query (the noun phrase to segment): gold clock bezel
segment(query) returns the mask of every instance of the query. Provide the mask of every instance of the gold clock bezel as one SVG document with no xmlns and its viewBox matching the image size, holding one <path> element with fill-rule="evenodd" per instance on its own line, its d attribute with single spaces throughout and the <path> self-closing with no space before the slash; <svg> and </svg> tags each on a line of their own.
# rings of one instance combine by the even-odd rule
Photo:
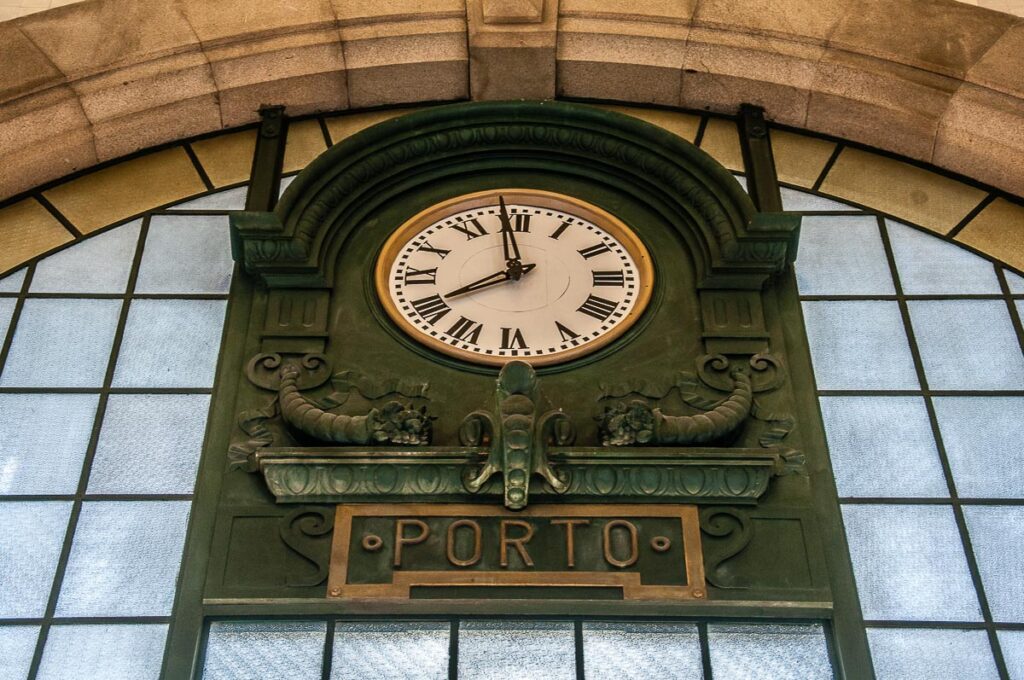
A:
<svg viewBox="0 0 1024 680">
<path fill-rule="evenodd" d="M 561 364 L 586 356 L 608 345 L 629 330 L 647 308 L 653 292 L 654 268 L 648 251 L 635 232 L 618 218 L 604 210 L 577 198 L 549 191 L 520 188 L 508 188 L 482 191 L 454 197 L 429 207 L 410 218 L 393 232 L 382 248 L 375 265 L 374 280 L 378 300 L 388 316 L 406 335 L 418 343 L 446 355 L 478 365 L 501 366 L 513 360 L 525 361 L 534 366 Z M 584 345 L 545 356 L 532 357 L 502 357 L 488 356 L 455 347 L 444 341 L 425 335 L 402 314 L 391 297 L 388 280 L 392 266 L 405 245 L 429 225 L 463 211 L 497 205 L 499 194 L 509 204 L 524 204 L 567 212 L 591 222 L 620 242 L 630 255 L 637 267 L 638 281 L 635 304 L 619 323 L 602 336 Z"/>
</svg>

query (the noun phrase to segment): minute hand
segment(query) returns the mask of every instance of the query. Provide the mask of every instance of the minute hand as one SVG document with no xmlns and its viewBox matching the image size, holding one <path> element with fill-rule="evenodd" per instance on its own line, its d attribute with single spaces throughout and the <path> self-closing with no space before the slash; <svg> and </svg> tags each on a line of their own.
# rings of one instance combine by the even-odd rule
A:
<svg viewBox="0 0 1024 680">
<path fill-rule="evenodd" d="M 448 298 L 476 291 L 512 280 L 512 275 L 507 269 L 490 275 L 445 294 L 444 297 Z M 521 266 L 523 275 L 535 268 L 536 264 L 526 264 Z"/>
</svg>

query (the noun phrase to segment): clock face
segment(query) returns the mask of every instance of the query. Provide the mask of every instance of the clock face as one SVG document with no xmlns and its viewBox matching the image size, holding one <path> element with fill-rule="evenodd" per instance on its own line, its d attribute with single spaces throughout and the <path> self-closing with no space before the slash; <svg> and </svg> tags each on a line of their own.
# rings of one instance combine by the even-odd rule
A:
<svg viewBox="0 0 1024 680">
<path fill-rule="evenodd" d="M 468 194 L 431 207 L 403 224 L 387 241 L 378 260 L 375 274 L 377 293 L 390 318 L 408 335 L 433 349 L 475 363 L 498 365 L 517 358 L 539 366 L 567 361 L 596 350 L 620 336 L 639 317 L 649 301 L 653 282 L 653 269 L 646 248 L 626 225 L 601 209 L 567 196 L 538 190 L 508 189 Z"/>
</svg>

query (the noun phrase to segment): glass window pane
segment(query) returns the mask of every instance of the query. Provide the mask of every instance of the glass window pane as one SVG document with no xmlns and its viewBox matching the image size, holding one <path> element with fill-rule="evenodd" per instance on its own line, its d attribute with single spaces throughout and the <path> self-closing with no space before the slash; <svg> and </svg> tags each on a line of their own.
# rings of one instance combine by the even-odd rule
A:
<svg viewBox="0 0 1024 680">
<path fill-rule="evenodd" d="M 942 437 L 958 493 L 962 497 L 1024 498 L 1024 429 L 1021 419 L 1024 414 L 1024 397 L 940 397 L 933 400 Z"/>
<path fill-rule="evenodd" d="M 446 622 L 344 623 L 336 623 L 331 676 L 331 680 L 362 680 L 369 677 L 378 680 L 444 680 L 448 678 L 450 625 Z"/>
<path fill-rule="evenodd" d="M 0 298 L 0 346 L 5 341 L 16 304 L 16 298 Z"/>
<path fill-rule="evenodd" d="M 809 301 L 802 304 L 818 389 L 824 390 L 917 389 L 919 385 L 898 305 L 888 301 Z"/>
<path fill-rule="evenodd" d="M 16 293 L 20 292 L 26 275 L 26 269 L 23 268 L 0 279 L 0 293 Z"/>
<path fill-rule="evenodd" d="M 806 295 L 895 295 L 888 259 L 885 252 L 876 218 L 872 216 L 810 216 L 802 219 L 796 273 L 800 294 Z"/>
<path fill-rule="evenodd" d="M 868 629 L 868 637 L 877 680 L 935 680 L 940 678 L 982 680 L 994 680 L 1000 677 L 994 663 L 986 632 L 975 630 Z"/>
<path fill-rule="evenodd" d="M 912 322 L 930 389 L 945 390 L 974 390 L 1020 389 L 1024 382 L 1024 358 L 1005 303 L 998 300 L 917 300 L 908 302 Z"/>
<path fill-rule="evenodd" d="M 511 677 L 533 680 L 572 680 L 576 677 L 575 664 L 575 638 L 573 625 L 567 622 L 517 621 L 463 621 L 460 627 L 459 642 L 458 676 L 460 680 L 506 680 Z"/>
<path fill-rule="evenodd" d="M 948 489 L 935 445 L 930 422 L 924 400 L 919 397 L 821 397 L 820 403 L 839 495 L 843 497 L 940 497 L 948 495 Z"/>
<path fill-rule="evenodd" d="M 1024 623 L 1024 520 L 1024 506 L 966 506 L 964 510 L 973 549 L 993 618 L 997 622 Z"/>
<path fill-rule="evenodd" d="M 68 502 L 0 502 L 0 526 L 5 527 L 0 533 L 0 618 L 20 618 L 39 617 L 43 615 L 52 585 L 54 574 L 65 536 L 72 503 Z"/>
<path fill-rule="evenodd" d="M 192 492 L 204 434 L 210 399 L 209 395 L 110 395 L 88 485 L 89 494 L 187 494 Z"/>
<path fill-rule="evenodd" d="M 297 175 L 291 175 L 289 176 L 282 177 L 280 184 L 280 190 L 279 195 L 283 195 L 285 191 L 295 179 Z"/>
<path fill-rule="evenodd" d="M 93 423 L 99 396 L 85 394 L 0 394 L 0 472 L 0 495 L 71 494 L 76 492 L 81 474 L 81 468 L 93 429 Z"/>
<path fill-rule="evenodd" d="M 114 385 L 121 387 L 181 387 L 208 388 L 212 386 L 224 318 L 226 302 L 218 300 L 137 300 L 132 303 L 114 377 Z"/>
<path fill-rule="evenodd" d="M 710 624 L 708 628 L 708 641 L 714 680 L 811 680 L 833 678 L 823 628 L 820 624 L 796 625 L 768 624 Z"/>
<path fill-rule="evenodd" d="M 55 625 L 50 629 L 37 677 L 38 680 L 146 680 L 159 678 L 167 630 L 166 624 L 122 624 L 104 625 L 90 624 L 86 625 Z"/>
<path fill-rule="evenodd" d="M 84 502 L 78 523 L 57 607 L 57 615 L 67 617 L 90 616 L 162 616 L 170 614 L 181 557 L 190 503 L 186 501 L 119 501 L 115 502 Z"/>
<path fill-rule="evenodd" d="M 23 680 L 27 678 L 37 641 L 39 630 L 39 626 L 0 626 L 0 672 L 0 680 Z"/>
<path fill-rule="evenodd" d="M 646 680 L 654 678 L 671 678 L 679 680 L 699 680 L 704 677 L 698 631 L 694 624 L 610 622 L 585 622 L 583 628 L 585 677 L 589 680 Z"/>
<path fill-rule="evenodd" d="M 1004 273 L 1007 280 L 1010 291 L 1013 294 L 1024 294 L 1024 277 L 1011 271 L 1004 269 Z"/>
<path fill-rule="evenodd" d="M 887 227 L 903 291 L 909 295 L 944 294 L 997 294 L 1001 292 L 994 265 L 989 261 L 957 245 L 895 221 L 886 220 Z"/>
<path fill-rule="evenodd" d="M 786 211 L 840 211 L 859 210 L 859 208 L 809 193 L 800 191 L 786 187 L 780 187 L 783 206 Z"/>
<path fill-rule="evenodd" d="M 107 368 L 121 304 L 121 300 L 53 299 L 31 299 L 26 301 L 19 319 L 10 351 L 0 382 L 1 387 L 97 387 L 102 385 Z"/>
<path fill-rule="evenodd" d="M 326 634 L 326 623 L 317 621 L 284 622 L 214 622 L 210 626 L 202 680 L 319 680 L 322 672 L 322 659 Z"/>
<path fill-rule="evenodd" d="M 100 234 L 86 239 L 40 261 L 37 265 L 30 287 L 31 292 L 74 293 L 125 293 L 138 241 L 141 220 L 137 220 Z"/>
<path fill-rule="evenodd" d="M 174 205 L 171 209 L 176 210 L 244 210 L 247 192 L 247 186 L 243 186 L 214 193 Z"/>
<path fill-rule="evenodd" d="M 226 293 L 230 286 L 233 265 L 227 215 L 156 215 L 151 218 L 135 292 L 146 293 Z"/>
<path fill-rule="evenodd" d="M 1012 680 L 1024 679 L 1024 631 L 1017 630 L 1013 631 L 1007 631 L 998 631 L 997 635 L 1009 675 Z"/>
<path fill-rule="evenodd" d="M 981 614 L 952 509 L 944 506 L 868 505 L 844 505 L 842 511 L 864 619 L 871 620 L 979 621 Z"/>
</svg>

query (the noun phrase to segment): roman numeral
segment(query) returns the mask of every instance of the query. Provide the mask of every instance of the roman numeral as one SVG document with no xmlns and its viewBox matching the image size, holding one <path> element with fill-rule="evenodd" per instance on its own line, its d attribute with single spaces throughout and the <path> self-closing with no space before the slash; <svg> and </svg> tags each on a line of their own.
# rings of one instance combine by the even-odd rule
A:
<svg viewBox="0 0 1024 680">
<path fill-rule="evenodd" d="M 609 246 L 604 243 L 600 243 L 577 251 L 586 259 L 588 259 L 597 256 L 606 252 L 610 252 Z"/>
<path fill-rule="evenodd" d="M 409 285 L 430 284 L 435 284 L 437 269 L 433 268 L 422 270 L 411 267 L 407 267 L 405 274 L 405 284 Z"/>
<path fill-rule="evenodd" d="M 530 229 L 530 225 L 531 215 L 527 214 L 514 214 L 510 217 L 514 218 L 512 226 L 513 231 L 518 232 L 525 232 L 529 233 Z"/>
<path fill-rule="evenodd" d="M 461 223 L 451 224 L 451 228 L 461 232 L 467 236 L 467 241 L 482 236 L 489 234 L 475 217 Z"/>
<path fill-rule="evenodd" d="M 567 342 L 579 337 L 579 334 L 565 326 L 560 323 L 561 322 L 556 321 L 555 323 L 560 335 L 563 342 Z"/>
<path fill-rule="evenodd" d="M 553 233 L 549 234 L 549 238 L 557 240 L 561 236 L 572 223 L 568 221 L 564 221 Z"/>
<path fill-rule="evenodd" d="M 432 325 L 442 318 L 452 309 L 443 301 L 438 294 L 418 299 L 410 302 L 418 314 L 427 322 Z"/>
<path fill-rule="evenodd" d="M 460 316 L 459 320 L 447 331 L 448 335 L 461 341 L 473 344 L 477 344 L 482 331 L 483 325 L 465 317 Z"/>
<path fill-rule="evenodd" d="M 528 347 L 519 328 L 502 328 L 502 334 L 501 349 L 527 349 Z"/>
<path fill-rule="evenodd" d="M 418 251 L 426 252 L 430 252 L 436 254 L 443 260 L 451 251 L 449 250 L 436 248 L 432 246 L 429 242 L 425 240 L 423 245 L 418 248 Z"/>
<path fill-rule="evenodd" d="M 616 309 L 618 303 L 593 295 L 589 295 L 586 301 L 576 310 L 593 317 L 601 321 L 605 321 Z"/>
<path fill-rule="evenodd" d="M 593 286 L 614 286 L 623 287 L 625 283 L 624 273 L 621 269 L 616 271 L 593 271 Z"/>
</svg>

